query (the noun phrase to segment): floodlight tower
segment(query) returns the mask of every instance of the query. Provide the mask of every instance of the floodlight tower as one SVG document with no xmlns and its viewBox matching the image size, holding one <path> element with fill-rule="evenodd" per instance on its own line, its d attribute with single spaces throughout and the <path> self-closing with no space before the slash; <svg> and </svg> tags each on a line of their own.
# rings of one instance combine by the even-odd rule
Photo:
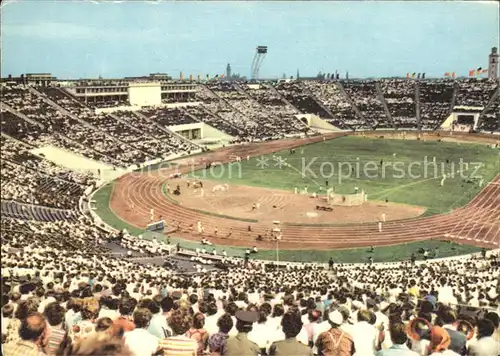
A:
<svg viewBox="0 0 500 356">
<path fill-rule="evenodd" d="M 256 52 L 252 62 L 251 73 L 251 75 L 252 79 L 257 80 L 259 76 L 259 70 L 265 57 L 267 53 L 267 46 L 259 46 L 256 48 Z"/>
</svg>

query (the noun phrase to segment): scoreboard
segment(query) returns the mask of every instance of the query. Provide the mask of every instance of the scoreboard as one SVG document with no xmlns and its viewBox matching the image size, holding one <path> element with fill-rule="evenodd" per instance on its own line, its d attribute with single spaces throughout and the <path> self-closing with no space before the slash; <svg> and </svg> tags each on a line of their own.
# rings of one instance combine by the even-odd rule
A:
<svg viewBox="0 0 500 356">
<path fill-rule="evenodd" d="M 146 230 L 149 231 L 161 231 L 167 226 L 164 220 L 160 220 L 160 221 L 148 224 Z"/>
</svg>

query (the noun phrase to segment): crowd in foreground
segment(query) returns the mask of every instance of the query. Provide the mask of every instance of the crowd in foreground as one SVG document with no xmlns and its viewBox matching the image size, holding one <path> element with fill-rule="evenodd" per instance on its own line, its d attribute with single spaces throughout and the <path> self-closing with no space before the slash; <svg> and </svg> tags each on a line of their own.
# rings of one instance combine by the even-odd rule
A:
<svg viewBox="0 0 500 356">
<path fill-rule="evenodd" d="M 279 268 L 254 261 L 250 264 L 227 262 L 224 268 L 190 276 L 177 275 L 173 270 L 140 264 L 113 256 L 103 247 L 107 236 L 96 229 L 86 227 L 86 222 L 53 224 L 39 223 L 34 224 L 3 218 L 2 226 L 7 228 L 6 239 L 2 245 L 2 354 L 7 355 L 235 355 L 354 355 L 358 356 L 383 355 L 464 355 L 497 356 L 500 344 L 499 321 L 498 256 L 494 254 L 468 259 L 412 263 L 360 265 L 334 265 L 331 271 L 323 270 L 319 265 Z M 458 320 L 464 320 L 477 331 L 471 339 L 467 339 Z M 456 303 L 464 303 L 471 307 L 459 307 Z"/>
</svg>

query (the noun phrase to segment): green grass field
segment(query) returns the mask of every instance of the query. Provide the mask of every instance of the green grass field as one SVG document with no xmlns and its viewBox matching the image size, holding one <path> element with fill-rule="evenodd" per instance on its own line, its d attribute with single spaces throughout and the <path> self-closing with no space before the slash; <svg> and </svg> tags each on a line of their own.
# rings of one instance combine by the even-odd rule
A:
<svg viewBox="0 0 500 356">
<path fill-rule="evenodd" d="M 471 175 L 483 177 L 485 183 L 492 180 L 500 171 L 499 153 L 484 144 L 467 144 L 362 138 L 350 136 L 296 148 L 295 155 L 287 151 L 277 152 L 273 155 L 253 158 L 248 161 L 242 161 L 239 169 L 237 164 L 214 167 L 211 172 L 198 171 L 191 174 L 201 178 L 220 180 L 231 184 L 248 185 L 287 190 L 308 186 L 309 192 L 316 191 L 324 193 L 326 176 L 330 187 L 341 193 L 350 193 L 357 187 L 366 191 L 370 200 L 385 200 L 427 207 L 426 215 L 446 212 L 468 203 L 481 189 L 477 182 L 465 182 Z M 376 248 L 374 254 L 369 254 L 366 248 L 335 250 L 280 250 L 279 257 L 281 261 L 326 261 L 332 256 L 335 261 L 344 263 L 363 262 L 371 255 L 376 262 L 385 262 L 406 260 L 420 248 L 439 249 L 439 258 L 481 251 L 476 247 L 434 240 Z M 117 217 L 108 206 L 113 184 L 108 184 L 94 195 L 97 205 L 97 212 L 106 223 L 118 229 L 127 228 L 133 235 L 144 234 L 144 230 L 133 227 Z M 196 242 L 170 237 L 171 242 L 180 244 L 185 248 L 195 249 L 202 246 Z M 219 252 L 223 247 L 231 256 L 243 256 L 244 249 L 218 245 Z M 271 260 L 276 258 L 275 249 L 260 251 L 256 258 Z M 276 167 L 277 159 L 272 156 L 280 156 L 290 166 Z M 454 171 L 454 176 L 447 178 L 442 187 L 440 183 L 443 173 L 448 174 Z M 437 173 L 432 165 L 425 167 L 424 162 L 431 164 L 436 156 Z M 462 166 L 463 174 L 458 173 L 461 161 L 469 164 Z M 386 164 L 384 170 L 380 166 L 381 159 Z M 265 168 L 256 164 L 267 161 Z"/>
<path fill-rule="evenodd" d="M 372 256 L 375 262 L 388 262 L 408 260 L 413 252 L 417 252 L 421 248 L 433 249 L 437 246 L 439 250 L 439 257 L 446 257 L 479 252 L 481 249 L 473 246 L 453 243 L 449 243 L 444 241 L 432 240 L 433 241 L 419 242 L 380 247 L 377 247 L 374 253 L 368 253 L 366 248 L 334 250 L 279 250 L 279 258 L 281 261 L 302 262 L 327 262 L 331 256 L 337 263 L 351 263 L 366 262 L 368 257 Z M 116 216 L 109 206 L 109 202 L 113 187 L 113 182 L 98 190 L 93 199 L 96 201 L 96 211 L 103 221 L 115 228 L 120 230 L 125 228 L 132 234 L 136 236 L 142 234 L 144 238 L 151 239 L 153 235 L 143 230 L 132 226 Z M 170 242 L 175 243 L 179 242 L 183 248 L 192 249 L 206 247 L 196 242 L 177 238 L 171 235 Z M 229 256 L 234 256 L 243 257 L 245 249 L 227 246 L 215 246 L 220 253 L 224 247 Z M 254 258 L 265 260 L 276 260 L 276 253 L 274 249 L 268 250 L 261 250 Z M 166 235 L 155 234 L 158 240 L 162 240 L 166 242 Z M 422 257 L 422 255 L 417 255 L 417 257 Z"/>
<path fill-rule="evenodd" d="M 210 170 L 195 171 L 190 175 L 207 179 L 218 180 L 237 185 L 248 185 L 293 191 L 295 187 L 301 189 L 308 185 L 308 192 L 325 193 L 326 183 L 340 193 L 347 194 L 354 192 L 355 186 L 366 191 L 369 200 L 383 200 L 427 207 L 426 215 L 447 212 L 466 204 L 481 190 L 478 181 L 466 183 L 464 180 L 471 176 L 481 176 L 485 183 L 491 181 L 500 171 L 499 152 L 484 144 L 471 144 L 430 141 L 378 139 L 349 136 L 297 148 L 293 155 L 287 150 L 237 163 L 215 166 Z M 452 174 L 444 182 L 444 186 L 440 185 L 443 174 Z M 278 166 L 279 156 L 287 165 Z M 436 164 L 432 163 L 435 156 Z"/>
</svg>

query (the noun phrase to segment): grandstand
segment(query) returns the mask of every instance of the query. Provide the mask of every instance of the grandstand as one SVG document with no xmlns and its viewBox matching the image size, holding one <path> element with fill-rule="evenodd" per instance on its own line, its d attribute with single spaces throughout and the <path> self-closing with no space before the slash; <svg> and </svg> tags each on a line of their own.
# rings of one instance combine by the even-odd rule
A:
<svg viewBox="0 0 500 356">
<path fill-rule="evenodd" d="M 335 193 L 335 204 L 326 204 L 337 216 L 319 224 L 304 224 L 313 214 L 292 220 L 294 211 L 310 203 L 314 197 L 272 190 L 273 177 L 260 170 L 255 174 L 268 184 L 265 188 L 226 187 L 220 182 L 201 179 L 201 186 L 188 175 L 215 164 L 246 162 L 288 151 L 290 175 L 293 155 L 343 138 L 388 141 L 411 140 L 417 144 L 443 143 L 449 158 L 454 147 L 487 152 L 497 153 L 500 135 L 498 79 L 441 79 L 319 80 L 186 82 L 167 79 L 139 79 L 63 81 L 51 77 L 40 84 L 14 78 L 2 81 L 1 122 L 2 182 L 1 193 L 3 322 L 10 326 L 2 331 L 4 343 L 16 343 L 20 326 L 30 312 L 45 311 L 50 324 L 58 312 L 75 344 L 97 337 L 96 325 L 104 319 L 123 320 L 141 330 L 140 312 L 152 320 L 146 332 L 154 349 L 179 334 L 174 317 L 189 320 L 187 335 L 196 335 L 194 328 L 205 330 L 207 340 L 193 344 L 193 355 L 210 348 L 219 318 L 227 318 L 229 336 L 239 332 L 231 320 L 241 317 L 238 308 L 261 312 L 248 338 L 268 354 L 272 343 L 284 339 L 280 326 L 283 319 L 295 316 L 304 323 L 295 338 L 305 346 L 321 347 L 321 332 L 330 329 L 329 315 L 339 308 L 344 314 L 341 324 L 357 336 L 364 324 L 373 336 L 374 351 L 392 347 L 389 328 L 376 332 L 389 318 L 407 323 L 417 315 L 423 318 L 446 318 L 452 312 L 475 327 L 490 319 L 498 325 L 499 297 L 500 181 L 499 169 L 487 160 L 490 178 L 481 183 L 463 181 L 457 202 L 448 213 L 427 211 L 424 217 L 419 207 L 392 206 L 395 220 L 378 220 L 382 196 L 370 203 L 371 192 L 353 204 L 344 204 L 347 193 Z M 213 197 L 191 207 L 187 197 L 190 184 L 196 184 L 196 194 Z M 166 220 L 166 230 L 156 234 L 145 233 L 147 224 L 157 220 Z M 193 317 L 205 320 L 200 327 L 184 309 L 184 303 L 200 312 Z M 473 111 L 477 120 L 462 122 L 457 115 Z M 296 256 L 296 262 L 283 261 L 280 248 Z M 263 211 L 258 219 L 249 215 L 250 206 Z M 416 337 L 408 343 L 416 351 L 422 344 Z M 473 350 L 477 335 L 464 346 Z M 358 338 L 353 341 L 356 348 L 365 342 Z M 281 209 L 280 221 L 272 214 Z M 131 329 L 123 337 L 130 341 Z M 360 153 L 371 150 L 361 145 Z"/>
</svg>

